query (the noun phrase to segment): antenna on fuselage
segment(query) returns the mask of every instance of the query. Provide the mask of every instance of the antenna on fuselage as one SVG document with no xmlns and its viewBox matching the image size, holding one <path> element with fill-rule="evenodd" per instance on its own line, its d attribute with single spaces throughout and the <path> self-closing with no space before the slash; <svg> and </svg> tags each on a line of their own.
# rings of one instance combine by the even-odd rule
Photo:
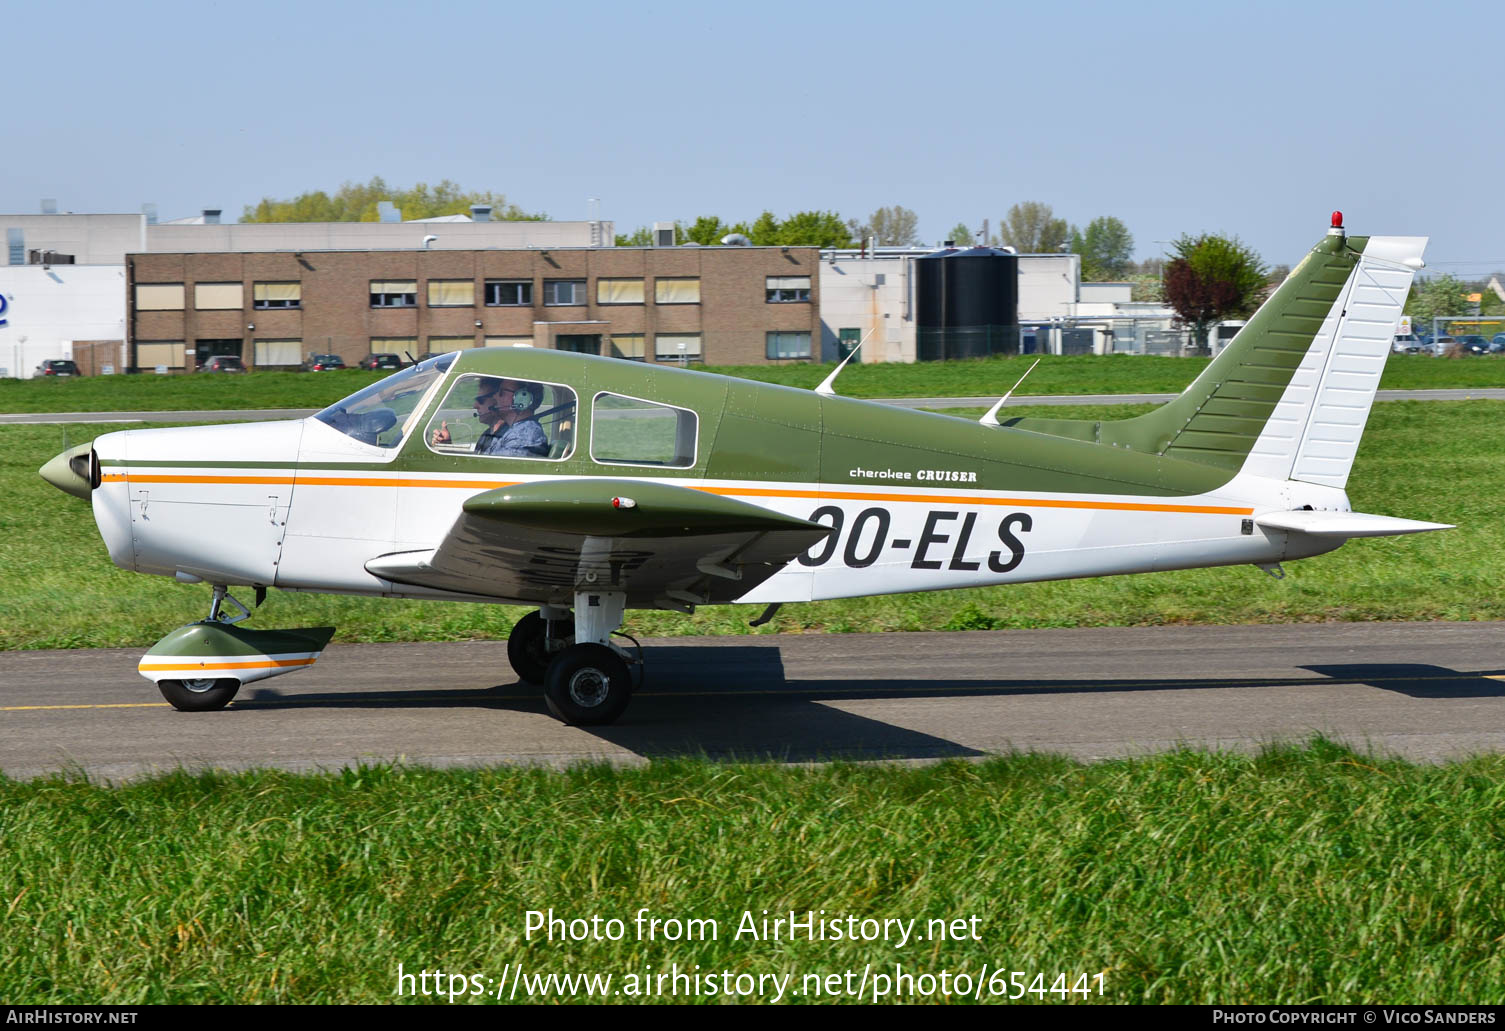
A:
<svg viewBox="0 0 1505 1031">
<path fill-rule="evenodd" d="M 872 334 L 873 330 L 870 330 L 822 383 L 814 389 L 816 393 L 825 396 L 835 396 L 834 382 L 847 363 L 857 354 L 861 347 Z"/>
<path fill-rule="evenodd" d="M 1011 395 L 1040 362 L 1038 357 L 1007 393 L 979 420 L 980 424 L 996 427 L 1001 426 L 996 416 L 998 412 Z"/>
</svg>

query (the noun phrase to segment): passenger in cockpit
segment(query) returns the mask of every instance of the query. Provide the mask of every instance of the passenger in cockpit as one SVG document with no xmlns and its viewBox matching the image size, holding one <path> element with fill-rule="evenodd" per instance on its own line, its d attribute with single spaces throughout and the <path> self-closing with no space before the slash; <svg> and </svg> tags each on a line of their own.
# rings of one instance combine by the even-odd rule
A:
<svg viewBox="0 0 1505 1031">
<path fill-rule="evenodd" d="M 474 403 L 476 414 L 489 428 L 475 443 L 475 453 L 493 456 L 516 457 L 546 457 L 549 452 L 548 438 L 536 416 L 536 411 L 543 398 L 543 388 L 537 383 L 492 377 L 478 377 Z M 445 420 L 432 436 L 432 443 L 437 445 L 451 443 L 451 437 Z"/>
</svg>

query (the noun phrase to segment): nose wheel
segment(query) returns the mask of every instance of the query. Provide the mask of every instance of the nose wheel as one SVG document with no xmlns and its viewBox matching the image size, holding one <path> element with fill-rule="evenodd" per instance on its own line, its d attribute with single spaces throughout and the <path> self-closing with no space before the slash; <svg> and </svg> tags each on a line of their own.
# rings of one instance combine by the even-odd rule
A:
<svg viewBox="0 0 1505 1031">
<path fill-rule="evenodd" d="M 178 711 L 191 712 L 202 712 L 223 709 L 234 698 L 240 686 L 239 680 L 232 678 L 205 679 L 165 679 L 157 681 L 158 688 L 163 697 Z"/>
</svg>

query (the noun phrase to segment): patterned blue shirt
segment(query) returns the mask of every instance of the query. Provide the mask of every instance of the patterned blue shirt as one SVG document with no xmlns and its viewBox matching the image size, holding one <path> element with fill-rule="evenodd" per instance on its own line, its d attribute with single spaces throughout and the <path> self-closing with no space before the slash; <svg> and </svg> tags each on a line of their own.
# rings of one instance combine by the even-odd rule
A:
<svg viewBox="0 0 1505 1031">
<path fill-rule="evenodd" d="M 549 441 L 537 419 L 529 418 L 503 428 L 500 433 L 489 431 L 482 435 L 476 444 L 475 453 L 483 455 L 513 457 L 547 457 L 549 449 Z"/>
</svg>

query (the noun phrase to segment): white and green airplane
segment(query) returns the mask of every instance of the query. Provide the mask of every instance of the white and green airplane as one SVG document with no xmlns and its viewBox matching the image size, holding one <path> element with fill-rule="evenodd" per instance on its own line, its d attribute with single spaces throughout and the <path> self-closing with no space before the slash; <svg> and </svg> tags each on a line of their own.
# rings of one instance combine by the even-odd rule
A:
<svg viewBox="0 0 1505 1031">
<path fill-rule="evenodd" d="M 50 460 L 41 475 L 67 492 L 89 499 L 112 561 L 124 568 L 214 587 L 208 619 L 169 633 L 138 667 L 179 710 L 213 710 L 228 704 L 240 685 L 311 665 L 334 629 L 250 630 L 229 586 L 304 591 L 537 606 L 511 632 L 507 654 L 519 678 L 542 685 L 550 710 L 572 724 L 610 723 L 622 713 L 641 674 L 640 654 L 615 642 L 626 609 L 799 601 L 1248 563 L 1268 568 L 1335 549 L 1349 538 L 1445 529 L 1446 525 L 1353 512 L 1344 489 L 1425 238 L 1346 236 L 1335 214 L 1334 226 L 1207 369 L 1174 400 L 1141 417 L 1099 421 L 987 417 L 980 423 L 792 388 L 548 350 L 486 348 L 438 356 L 393 375 L 302 421 L 112 432 Z"/>
</svg>

